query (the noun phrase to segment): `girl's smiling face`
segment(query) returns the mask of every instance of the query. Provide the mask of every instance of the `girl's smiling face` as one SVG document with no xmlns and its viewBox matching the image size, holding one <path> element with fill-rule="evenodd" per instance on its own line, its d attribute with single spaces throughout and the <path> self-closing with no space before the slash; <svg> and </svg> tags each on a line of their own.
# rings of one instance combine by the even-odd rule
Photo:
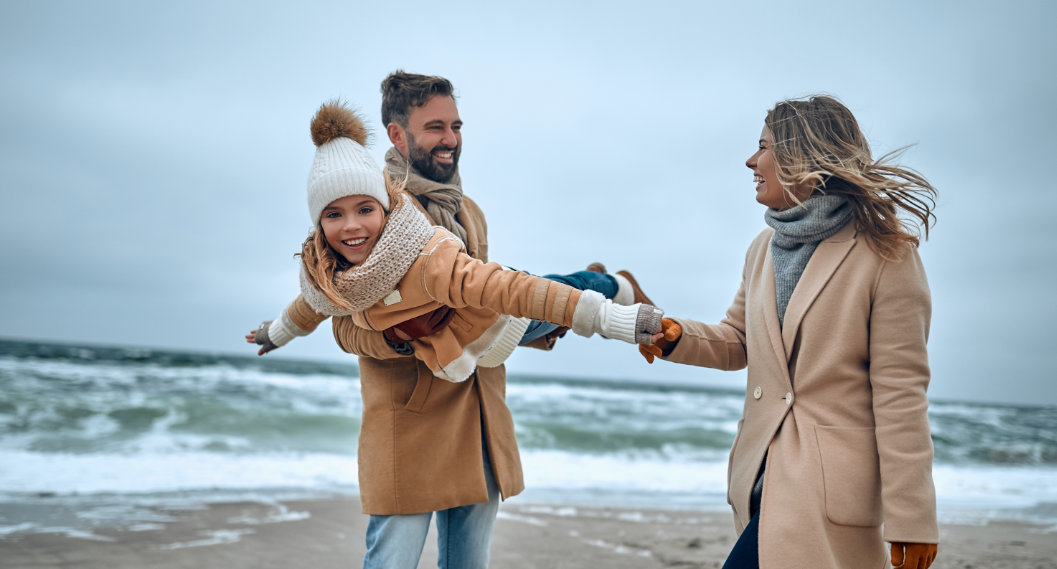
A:
<svg viewBox="0 0 1057 569">
<path fill-rule="evenodd" d="M 324 208 L 319 222 L 327 244 L 350 264 L 357 265 L 365 261 L 377 241 L 385 222 L 385 213 L 380 203 L 374 198 L 363 195 L 350 195 L 335 200 Z"/>
</svg>

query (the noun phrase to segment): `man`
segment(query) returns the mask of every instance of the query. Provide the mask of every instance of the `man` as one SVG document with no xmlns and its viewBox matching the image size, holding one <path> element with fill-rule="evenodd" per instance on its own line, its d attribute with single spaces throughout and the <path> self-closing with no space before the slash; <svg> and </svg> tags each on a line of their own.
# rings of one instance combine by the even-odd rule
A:
<svg viewBox="0 0 1057 569">
<path fill-rule="evenodd" d="M 465 382 L 453 383 L 436 378 L 422 362 L 409 355 L 409 337 L 425 335 L 449 322 L 450 314 L 443 311 L 381 334 L 356 327 L 348 316 L 333 319 L 335 338 L 344 351 L 359 355 L 363 413 L 358 452 L 360 489 L 363 511 L 370 515 L 364 568 L 414 568 L 418 564 L 433 514 L 437 516 L 439 568 L 487 568 L 491 536 L 499 501 L 522 492 L 524 484 L 512 417 L 505 403 L 505 367 L 480 368 Z M 480 208 L 462 192 L 457 166 L 462 147 L 461 122 L 449 80 L 397 71 L 382 81 L 382 119 L 393 147 L 386 154 L 385 174 L 406 183 L 406 191 L 415 196 L 434 224 L 444 226 L 462 239 L 470 256 L 487 261 L 486 222 Z"/>
<path fill-rule="evenodd" d="M 455 322 L 451 308 L 442 308 L 379 333 L 356 326 L 350 316 L 333 318 L 334 337 L 344 351 L 358 355 L 363 408 L 358 451 L 360 494 L 363 511 L 370 515 L 366 538 L 365 569 L 412 569 L 417 567 L 433 515 L 437 520 L 440 569 L 487 568 L 492 530 L 500 501 L 522 492 L 524 485 L 513 421 L 505 402 L 505 367 L 479 368 L 465 381 L 456 383 L 436 378 L 426 364 L 412 356 L 411 338 L 425 336 Z M 386 154 L 385 174 L 413 195 L 434 224 L 442 225 L 461 239 L 470 255 L 487 262 L 486 222 L 479 207 L 463 194 L 457 167 L 462 145 L 460 117 L 449 80 L 397 71 L 382 81 L 382 118 L 393 146 Z M 282 332 L 280 345 L 292 337 L 307 334 L 325 319 L 300 296 L 284 312 L 277 329 L 265 321 L 261 338 L 247 334 L 247 341 L 264 344 L 261 355 L 275 348 L 275 331 Z M 628 272 L 620 271 L 634 292 L 634 303 L 649 302 Z M 548 349 L 564 328 L 534 343 Z M 604 267 L 596 263 L 588 269 L 605 273 Z"/>
</svg>

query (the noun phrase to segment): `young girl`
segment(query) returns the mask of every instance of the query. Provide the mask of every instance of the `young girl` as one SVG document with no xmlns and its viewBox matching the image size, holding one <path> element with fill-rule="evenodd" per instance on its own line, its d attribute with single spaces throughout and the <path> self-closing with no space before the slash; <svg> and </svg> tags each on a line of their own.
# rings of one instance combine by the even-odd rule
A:
<svg viewBox="0 0 1057 569">
<path fill-rule="evenodd" d="M 265 322 L 245 339 L 263 346 L 261 354 L 283 345 L 294 337 L 310 333 L 325 317 L 347 315 L 363 328 L 381 331 L 446 306 L 455 310 L 448 325 L 434 333 L 409 342 L 414 354 L 440 378 L 463 382 L 477 366 L 494 367 L 502 363 L 517 345 L 533 339 L 525 334 L 534 320 L 569 328 L 584 337 L 596 333 L 631 343 L 648 343 L 660 327 L 661 310 L 643 302 L 624 307 L 595 290 L 581 290 L 557 281 L 507 269 L 495 263 L 483 263 L 467 255 L 461 241 L 445 229 L 432 226 L 412 198 L 388 182 L 365 149 L 366 131 L 360 119 L 348 108 L 336 103 L 323 105 L 311 122 L 311 130 L 317 149 L 308 184 L 308 204 L 315 228 L 302 247 L 301 295 L 274 321 Z M 624 277 L 618 277 L 615 298 L 629 302 L 642 293 Z M 584 286 L 612 276 L 589 272 Z"/>
</svg>

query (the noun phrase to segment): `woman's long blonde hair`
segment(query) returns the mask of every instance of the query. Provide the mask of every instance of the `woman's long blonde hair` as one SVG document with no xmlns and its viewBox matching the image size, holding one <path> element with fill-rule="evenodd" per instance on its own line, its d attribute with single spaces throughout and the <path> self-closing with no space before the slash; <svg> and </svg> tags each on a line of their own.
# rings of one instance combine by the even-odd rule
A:
<svg viewBox="0 0 1057 569">
<path fill-rule="evenodd" d="M 930 227 L 935 221 L 934 213 L 936 190 L 920 173 L 893 163 L 905 152 L 905 147 L 889 153 L 874 162 L 867 142 L 850 110 L 833 97 L 817 95 L 802 99 L 780 101 L 766 115 L 765 124 L 772 137 L 772 152 L 779 180 L 793 201 L 798 201 L 789 189 L 807 186 L 828 195 L 845 195 L 854 204 L 857 227 L 866 233 L 871 247 L 886 259 L 899 260 L 906 245 L 919 245 L 919 224 L 927 240 Z M 911 219 L 901 219 L 899 213 L 905 214 Z"/>
<path fill-rule="evenodd" d="M 353 266 L 328 244 L 318 219 L 316 225 L 303 243 L 301 253 L 294 256 L 300 256 L 306 278 L 311 285 L 323 293 L 329 301 L 339 308 L 347 310 L 352 307 L 336 289 L 334 282 L 336 274 Z M 404 185 L 392 181 L 386 176 L 386 186 L 391 210 L 386 212 L 380 233 L 384 231 L 393 210 L 402 206 L 399 195 Z"/>
</svg>

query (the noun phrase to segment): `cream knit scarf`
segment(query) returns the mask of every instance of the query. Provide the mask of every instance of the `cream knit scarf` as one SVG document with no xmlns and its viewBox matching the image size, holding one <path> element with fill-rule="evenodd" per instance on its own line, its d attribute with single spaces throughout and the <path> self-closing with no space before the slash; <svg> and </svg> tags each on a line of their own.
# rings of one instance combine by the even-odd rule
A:
<svg viewBox="0 0 1057 569">
<path fill-rule="evenodd" d="M 395 147 L 391 147 L 385 154 L 386 165 L 385 170 L 391 181 L 405 184 L 405 190 L 419 199 L 434 222 L 450 230 L 468 247 L 467 231 L 455 217 L 461 207 L 462 197 L 461 180 L 457 171 L 447 185 L 424 177 L 408 163 Z"/>
<path fill-rule="evenodd" d="M 334 283 L 339 294 L 352 307 L 347 309 L 336 306 L 320 291 L 308 281 L 302 265 L 301 276 L 302 295 L 315 311 L 330 316 L 341 316 L 359 313 L 376 303 L 394 290 L 397 284 L 410 268 L 434 233 L 433 227 L 422 212 L 410 202 L 410 198 L 404 194 L 399 194 L 399 203 L 391 211 L 378 241 L 364 262 L 344 271 L 337 272 L 334 276 Z"/>
</svg>

